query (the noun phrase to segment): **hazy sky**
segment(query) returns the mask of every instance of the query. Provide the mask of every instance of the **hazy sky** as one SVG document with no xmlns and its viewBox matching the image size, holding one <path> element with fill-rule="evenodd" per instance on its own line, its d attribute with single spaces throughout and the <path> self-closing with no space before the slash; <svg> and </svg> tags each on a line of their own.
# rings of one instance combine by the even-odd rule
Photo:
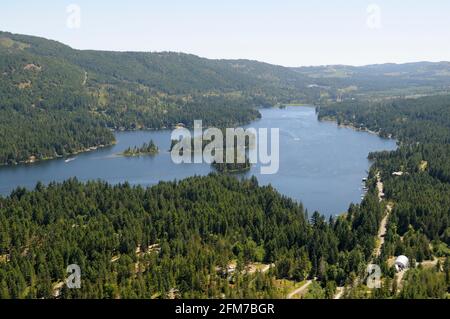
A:
<svg viewBox="0 0 450 319">
<path fill-rule="evenodd" d="M 0 30 L 41 36 L 57 40 L 79 49 L 91 49 L 133 51 L 180 51 L 211 58 L 248 58 L 288 66 L 335 64 L 346 64 L 357 65 L 390 62 L 435 61 L 450 60 L 450 1 L 446 0 L 321 0 L 311 1 L 293 0 L 166 0 L 162 1 L 148 0 L 108 0 L 54 0 L 26 1 L 22 0 L 2 1 L 0 7 Z"/>
</svg>

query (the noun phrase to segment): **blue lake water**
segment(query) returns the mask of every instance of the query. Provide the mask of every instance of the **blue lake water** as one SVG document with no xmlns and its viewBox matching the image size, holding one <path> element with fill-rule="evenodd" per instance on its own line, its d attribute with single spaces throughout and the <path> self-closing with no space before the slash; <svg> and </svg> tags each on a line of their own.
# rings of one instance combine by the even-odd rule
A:
<svg viewBox="0 0 450 319">
<path fill-rule="evenodd" d="M 362 188 L 361 181 L 367 174 L 370 164 L 367 156 L 371 151 L 393 150 L 397 147 L 395 140 L 383 139 L 373 134 L 340 127 L 331 122 L 319 122 L 314 107 L 289 107 L 285 109 L 263 109 L 261 119 L 250 124 L 249 127 L 260 128 L 280 128 L 280 165 L 278 173 L 273 175 L 261 175 L 259 165 L 254 165 L 250 171 L 242 176 L 246 177 L 256 175 L 261 185 L 271 184 L 281 193 L 302 202 L 310 212 L 317 210 L 326 215 L 344 213 L 351 202 L 358 204 L 361 200 Z M 73 161 L 66 163 L 64 159 L 60 159 L 32 164 L 0 168 L 0 194 L 5 196 L 18 186 L 33 188 L 39 180 L 46 184 L 53 181 L 62 181 L 71 177 L 76 177 L 82 181 L 101 179 L 113 184 L 127 181 L 131 184 L 153 185 L 162 180 L 169 181 L 196 175 L 206 175 L 214 170 L 207 164 L 173 164 L 169 151 L 171 131 L 159 131 L 117 132 L 116 137 L 118 143 L 114 146 L 78 155 Z M 155 157 L 148 156 L 129 158 L 116 155 L 128 147 L 139 146 L 152 138 L 162 151 Z"/>
</svg>

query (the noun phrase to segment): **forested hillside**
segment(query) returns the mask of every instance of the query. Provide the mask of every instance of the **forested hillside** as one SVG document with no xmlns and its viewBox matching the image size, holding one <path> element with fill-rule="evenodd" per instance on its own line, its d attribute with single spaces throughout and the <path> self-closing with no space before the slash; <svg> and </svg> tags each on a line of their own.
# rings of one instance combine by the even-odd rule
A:
<svg viewBox="0 0 450 319">
<path fill-rule="evenodd" d="M 272 187 L 259 187 L 256 179 L 241 181 L 229 176 L 194 177 L 180 182 L 162 183 L 147 189 L 125 185 L 112 186 L 101 182 L 80 183 L 75 180 L 45 186 L 39 183 L 33 191 L 18 189 L 6 198 L 0 198 L 0 298 L 50 298 L 58 295 L 67 265 L 74 263 L 82 267 L 83 285 L 81 290 L 62 289 L 60 298 L 119 298 L 286 297 L 279 281 L 296 282 L 317 278 L 310 294 L 331 299 L 337 286 L 351 286 L 372 259 L 378 230 L 386 207 L 378 200 L 376 173 L 380 172 L 385 188 L 386 201 L 394 204 L 380 259 L 384 276 L 383 288 L 369 295 L 358 287 L 346 293 L 351 297 L 442 298 L 448 296 L 450 277 L 450 96 L 443 95 L 409 99 L 391 99 L 392 95 L 424 95 L 448 90 L 450 80 L 448 63 L 369 66 L 358 68 L 341 66 L 291 69 L 248 60 L 208 60 L 191 55 L 167 52 L 151 53 L 79 51 L 57 42 L 39 38 L 0 32 L 0 165 L 64 156 L 114 142 L 113 130 L 123 130 L 171 127 L 180 122 L 190 127 L 194 119 L 202 119 L 205 126 L 232 126 L 246 123 L 260 116 L 257 107 L 295 102 L 320 103 L 319 117 L 399 139 L 398 151 L 370 154 L 375 163 L 369 174 L 368 194 L 360 205 L 351 205 L 346 215 L 326 220 L 317 211 L 309 216 L 302 205 L 280 195 Z M 391 260 L 399 254 L 406 254 L 413 263 L 431 262 L 433 267 L 413 269 L 407 274 L 402 288 L 395 286 L 396 280 Z M 248 271 L 256 265 L 267 266 L 266 271 Z M 345 102 L 326 106 L 337 99 Z"/>
<path fill-rule="evenodd" d="M 375 194 L 371 191 L 361 206 L 353 205 L 345 216 L 327 221 L 316 212 L 309 218 L 301 205 L 279 194 L 271 187 L 259 187 L 255 178 L 241 182 L 231 176 L 211 175 L 206 177 L 192 177 L 180 182 L 162 183 L 147 189 L 127 185 L 111 186 L 101 182 L 80 183 L 73 179 L 60 184 L 37 185 L 35 190 L 18 189 L 7 198 L 0 198 L 0 298 L 51 298 L 58 293 L 57 285 L 67 277 L 65 270 L 68 264 L 78 264 L 82 270 L 82 289 L 62 289 L 62 298 L 112 298 L 229 297 L 273 297 L 284 298 L 286 292 L 280 288 L 279 279 L 300 281 L 315 277 L 322 283 L 317 288 L 331 298 L 336 287 L 363 270 L 374 246 L 374 239 L 383 210 Z M 248 267 L 258 263 L 276 265 L 267 272 L 248 272 Z M 235 271 L 229 271 L 231 264 L 235 264 Z"/>
<path fill-rule="evenodd" d="M 76 50 L 58 42 L 36 37 L 0 32 L 0 165 L 63 156 L 95 146 L 107 145 L 113 142 L 114 138 L 110 130 L 122 130 L 169 127 L 181 122 L 190 127 L 194 119 L 202 119 L 205 125 L 212 125 L 221 127 L 245 124 L 259 117 L 258 107 L 290 103 L 329 103 L 341 100 L 350 100 L 356 97 L 427 94 L 448 90 L 450 83 L 450 69 L 448 63 L 426 63 L 356 67 L 339 66 L 300 68 L 289 68 L 248 60 L 211 60 L 183 53 L 165 52 L 158 53 L 87 51 Z"/>
<path fill-rule="evenodd" d="M 165 52 L 161 53 L 126 53 L 76 50 L 57 42 L 35 37 L 0 32 L 0 147 L 0 164 L 62 156 L 91 147 L 110 144 L 114 138 L 109 129 L 134 129 L 170 127 L 180 122 L 191 126 L 194 119 L 202 119 L 205 125 L 226 126 L 244 124 L 259 117 L 258 107 L 300 100 L 311 100 L 302 93 L 304 84 L 303 76 L 286 68 L 250 61 L 227 61 L 203 59 L 192 55 Z"/>
<path fill-rule="evenodd" d="M 450 96 L 436 96 L 417 99 L 404 99 L 381 103 L 358 102 L 337 104 L 331 107 L 319 108 L 319 118 L 335 118 L 340 124 L 350 124 L 358 128 L 372 130 L 383 136 L 393 136 L 399 140 L 400 146 L 397 151 L 370 154 L 370 158 L 376 160 L 373 169 L 381 171 L 387 199 L 393 202 L 394 208 L 389 221 L 388 230 L 380 261 L 386 263 L 390 257 L 405 254 L 411 259 L 412 263 L 432 260 L 436 264 L 436 258 L 448 258 L 446 263 L 439 261 L 436 265 L 438 271 L 421 271 L 411 274 L 402 296 L 407 298 L 415 296 L 439 298 L 445 297 L 449 281 L 449 266 L 448 262 L 450 239 Z M 441 274 L 442 269 L 447 272 L 445 276 Z M 437 284 L 440 280 L 442 284 Z"/>
</svg>

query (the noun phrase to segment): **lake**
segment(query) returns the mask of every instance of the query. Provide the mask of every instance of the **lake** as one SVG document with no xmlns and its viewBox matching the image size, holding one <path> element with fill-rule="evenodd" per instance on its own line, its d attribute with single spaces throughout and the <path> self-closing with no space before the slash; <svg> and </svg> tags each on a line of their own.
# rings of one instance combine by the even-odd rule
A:
<svg viewBox="0 0 450 319">
<path fill-rule="evenodd" d="M 261 109 L 262 118 L 250 124 L 249 127 L 260 128 L 280 128 L 280 171 L 274 175 L 260 175 L 259 165 L 254 165 L 250 171 L 239 176 L 249 177 L 253 175 L 257 176 L 260 184 L 266 185 L 270 183 L 281 193 L 302 202 L 310 212 L 317 210 L 326 215 L 333 215 L 345 212 L 351 202 L 356 203 L 361 202 L 362 188 L 361 181 L 366 175 L 371 163 L 366 157 L 371 151 L 396 150 L 396 141 L 388 139 L 384 139 L 372 134 L 338 126 L 331 122 L 319 122 L 314 107 L 288 107 L 284 109 Z M 64 159 L 59 159 L 32 164 L 4 167 L 0 168 L 0 194 L 5 196 L 18 186 L 33 188 L 39 180 L 45 184 L 53 181 L 62 181 L 71 177 L 76 177 L 82 181 L 101 179 L 113 184 L 127 181 L 131 184 L 153 185 L 162 180 L 169 181 L 196 175 L 206 175 L 214 170 L 207 164 L 173 164 L 169 151 L 171 130 L 163 131 L 116 132 L 117 145 L 91 152 L 77 155 L 75 160 L 66 163 Z M 160 147 L 160 154 L 154 157 L 122 157 L 117 155 L 128 147 L 139 146 L 151 139 Z"/>
</svg>

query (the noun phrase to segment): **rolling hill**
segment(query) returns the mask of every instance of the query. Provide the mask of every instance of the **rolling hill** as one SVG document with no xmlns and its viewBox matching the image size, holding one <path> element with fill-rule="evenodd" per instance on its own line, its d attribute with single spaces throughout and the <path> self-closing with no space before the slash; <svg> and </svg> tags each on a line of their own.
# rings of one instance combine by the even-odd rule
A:
<svg viewBox="0 0 450 319">
<path fill-rule="evenodd" d="M 450 84 L 450 64 L 446 62 L 438 63 L 417 63 L 401 65 L 388 64 L 361 67 L 335 66 L 288 68 L 250 60 L 211 60 L 188 54 L 169 52 L 115 52 L 84 50 L 77 50 L 58 42 L 38 37 L 0 32 L 0 164 L 9 164 L 57 157 L 112 143 L 115 138 L 110 130 L 128 130 L 152 128 L 167 128 L 181 122 L 189 126 L 196 119 L 202 119 L 205 125 L 226 127 L 247 123 L 260 116 L 257 108 L 289 103 L 316 103 L 327 104 L 343 100 L 383 98 L 393 96 L 418 96 L 448 91 Z"/>
</svg>

